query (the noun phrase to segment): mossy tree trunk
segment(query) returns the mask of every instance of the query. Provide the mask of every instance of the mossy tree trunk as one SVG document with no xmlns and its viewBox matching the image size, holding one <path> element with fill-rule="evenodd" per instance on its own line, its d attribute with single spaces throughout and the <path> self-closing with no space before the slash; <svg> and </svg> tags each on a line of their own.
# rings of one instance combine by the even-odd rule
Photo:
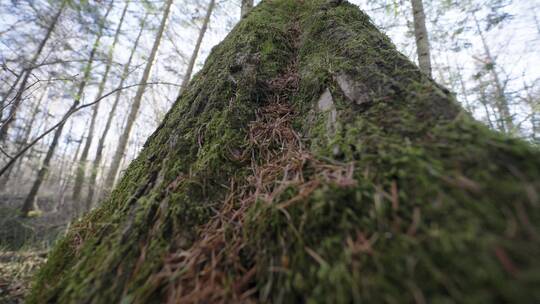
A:
<svg viewBox="0 0 540 304">
<path fill-rule="evenodd" d="M 249 14 L 209 56 L 203 69 L 197 74 L 106 201 L 77 224 L 57 246 L 37 278 L 28 303 L 114 303 L 309 302 L 332 303 L 471 302 L 534 302 L 540 300 L 539 283 L 540 153 L 526 143 L 492 132 L 463 112 L 450 93 L 433 82 L 391 44 L 356 7 L 345 2 L 278 0 L 264 1 Z"/>
</svg>

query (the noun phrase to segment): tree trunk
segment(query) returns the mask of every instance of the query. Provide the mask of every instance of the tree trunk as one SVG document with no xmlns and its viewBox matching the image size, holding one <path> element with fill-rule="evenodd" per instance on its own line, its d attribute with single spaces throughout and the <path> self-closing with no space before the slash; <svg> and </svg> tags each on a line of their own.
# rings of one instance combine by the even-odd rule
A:
<svg viewBox="0 0 540 304">
<path fill-rule="evenodd" d="M 430 49 L 429 37 L 426 25 L 426 18 L 425 14 L 422 0 L 411 0 L 412 8 L 413 10 L 414 28 L 417 50 L 418 61 L 420 69 L 427 75 L 431 77 L 432 71 Z"/>
<path fill-rule="evenodd" d="M 48 85 L 49 81 L 47 81 L 47 86 L 43 90 L 38 99 L 31 113 L 30 118 L 27 123 L 20 138 L 20 142 L 18 146 L 19 150 L 23 148 L 28 142 L 37 116 L 41 110 L 41 105 L 46 94 L 48 90 Z M 11 174 L 12 172 L 16 173 L 12 176 L 17 176 L 19 172 L 21 166 L 25 158 L 21 158 L 18 162 L 16 167 L 12 165 L 8 171 L 0 178 L 0 191 L 3 191 L 5 188 L 12 175 Z"/>
<path fill-rule="evenodd" d="M 347 2 L 277 0 L 263 1 L 213 51 L 203 67 L 144 146 L 139 156 L 131 163 L 112 194 L 100 207 L 77 223 L 53 251 L 37 279 L 28 303 L 251 303 L 439 303 L 466 302 L 495 303 L 532 303 L 540 301 L 539 283 L 540 256 L 540 152 L 524 142 L 493 132 L 467 115 L 448 92 L 415 67 L 370 21 L 369 17 Z"/>
<path fill-rule="evenodd" d="M 72 197 L 75 202 L 79 201 L 80 199 L 85 177 L 87 159 L 93 140 L 96 121 L 99 111 L 99 107 L 101 103 L 97 102 L 93 107 L 89 130 L 88 137 L 87 137 L 78 163 L 73 190 L 73 195 Z M 119 39 L 120 33 L 126 13 L 130 3 L 130 1 L 126 1 L 125 5 L 120 18 L 114 37 L 113 41 L 108 51 L 105 68 L 96 96 L 94 100 L 97 100 L 101 98 L 105 88 L 112 63 L 114 50 Z M 87 211 L 92 207 L 86 203 L 84 205 L 84 210 Z"/>
<path fill-rule="evenodd" d="M 530 107 L 530 111 L 531 113 L 530 115 L 531 133 L 532 131 L 531 138 L 535 144 L 540 144 L 540 115 L 539 111 L 540 103 L 540 96 L 537 95 L 536 98 L 532 92 L 530 91 L 534 89 L 534 86 L 528 85 L 525 81 L 523 85 L 523 90 L 525 94 L 525 100 L 526 104 Z"/>
<path fill-rule="evenodd" d="M 33 68 L 35 67 L 38 60 L 47 42 L 51 36 L 66 5 L 67 1 L 63 0 L 62 1 L 47 30 L 45 36 L 41 41 L 36 52 L 30 61 L 28 66 L 20 73 L 24 74 L 20 83 L 19 88 L 16 93 L 13 99 L 10 111 L 5 121 L 0 128 L 0 142 L 4 141 L 7 137 L 9 129 L 14 121 L 15 121 L 18 110 L 23 98 L 23 94 L 27 89 L 28 80 L 32 73 Z"/>
<path fill-rule="evenodd" d="M 97 175 L 100 167 L 103 156 L 103 152 L 105 147 L 105 142 L 118 106 L 120 99 L 122 95 L 122 91 L 119 89 L 115 95 L 115 99 L 108 116 L 104 129 L 98 142 L 95 159 L 94 159 L 90 176 L 87 200 L 85 205 L 91 207 L 95 196 Z M 141 36 L 144 30 L 148 14 L 145 14 L 140 26 L 138 34 L 133 46 L 128 60 L 124 67 L 122 74 L 120 78 L 120 82 L 117 88 L 122 88 L 126 79 L 128 78 L 132 61 L 137 50 Z"/>
<path fill-rule="evenodd" d="M 193 71 L 200 49 L 203 40 L 209 25 L 213 11 L 215 7 L 215 0 L 210 0 L 209 4 L 206 11 L 206 14 L 201 27 L 199 33 L 192 55 L 190 58 L 188 65 L 181 84 L 179 95 L 183 92 L 189 83 L 192 75 Z"/>
<path fill-rule="evenodd" d="M 15 80 L 8 90 L 8 91 L 3 94 L 2 95 L 2 99 L 0 103 L 0 122 L 2 122 L 3 115 L 3 111 L 9 104 L 9 98 L 13 92 L 18 86 L 19 82 L 25 74 L 23 69 L 19 74 L 18 73 Z"/>
<path fill-rule="evenodd" d="M 72 159 L 71 164 L 68 169 L 68 173 L 65 179 L 61 183 L 61 189 L 62 189 L 60 197 L 56 206 L 56 208 L 64 206 L 66 198 L 66 193 L 71 181 L 72 181 L 77 169 L 78 169 L 78 165 L 77 160 L 79 159 L 80 153 L 84 140 L 86 133 L 82 133 L 80 139 L 75 141 L 77 144 L 75 152 Z M 81 213 L 76 209 L 80 206 L 73 204 L 70 206 L 65 206 L 66 208 L 70 208 L 70 212 L 71 218 L 75 218 Z M 89 121 L 87 120 L 84 125 L 84 129 L 82 130 L 87 130 L 87 128 Z"/>
<path fill-rule="evenodd" d="M 28 195 L 25 200 L 21 210 L 22 217 L 25 217 L 33 209 L 35 198 L 49 170 L 50 163 L 60 139 L 66 121 L 70 114 L 78 107 L 91 74 L 93 62 L 101 40 L 106 20 L 113 7 L 113 1 L 111 1 L 103 18 L 100 22 L 99 29 L 87 62 L 84 67 L 83 72 L 83 77 L 80 83 L 73 103 L 68 111 L 64 115 L 61 121 L 63 121 L 54 132 L 54 136 L 40 169 Z M 73 203 L 78 204 L 78 201 Z"/>
<path fill-rule="evenodd" d="M 471 115 L 474 111 L 474 107 L 471 104 L 468 95 L 469 95 L 465 81 L 463 73 L 463 68 L 457 64 L 456 68 L 460 90 L 463 97 L 463 100 L 465 104 L 465 108 Z"/>
<path fill-rule="evenodd" d="M 116 176 L 118 172 L 121 160 L 126 149 L 131 132 L 138 114 L 139 109 L 141 105 L 146 85 L 150 76 L 151 69 L 158 51 L 162 36 L 164 32 L 173 1 L 174 0 L 167 0 L 164 6 L 161 22 L 155 37 L 153 46 L 140 82 L 135 96 L 130 108 L 126 125 L 119 139 L 117 148 L 116 148 L 106 180 L 105 185 L 108 189 L 106 189 L 106 193 L 108 193 L 110 189 L 114 185 Z"/>
<path fill-rule="evenodd" d="M 252 0 L 241 0 L 241 17 L 244 18 L 246 17 L 253 7 L 254 3 L 254 1 Z"/>
<path fill-rule="evenodd" d="M 481 28 L 477 18 L 474 13 L 473 16 L 477 30 L 481 39 L 487 61 L 488 62 L 484 62 L 489 73 L 492 78 L 492 82 L 495 89 L 496 94 L 496 98 L 495 102 L 497 110 L 500 116 L 501 131 L 508 133 L 516 131 L 514 126 L 513 117 L 510 110 L 504 87 L 502 83 L 496 70 L 497 66 L 496 59 L 492 56 L 491 51 L 488 45 L 483 31 Z"/>
</svg>

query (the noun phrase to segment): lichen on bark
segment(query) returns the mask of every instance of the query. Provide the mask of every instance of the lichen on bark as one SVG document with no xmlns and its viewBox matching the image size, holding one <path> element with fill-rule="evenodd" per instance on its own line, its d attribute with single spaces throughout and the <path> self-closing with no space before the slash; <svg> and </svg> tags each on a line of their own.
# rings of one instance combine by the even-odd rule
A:
<svg viewBox="0 0 540 304">
<path fill-rule="evenodd" d="M 210 55 L 204 67 L 180 97 L 107 201 L 71 228 L 37 278 L 29 302 L 121 302 L 226 302 L 230 301 L 291 302 L 530 302 L 539 299 L 539 224 L 540 153 L 523 142 L 489 131 L 462 112 L 450 93 L 427 78 L 376 29 L 366 15 L 347 2 L 276 0 L 264 2 L 254 9 Z M 321 96 L 332 101 L 330 107 L 320 107 Z"/>
</svg>

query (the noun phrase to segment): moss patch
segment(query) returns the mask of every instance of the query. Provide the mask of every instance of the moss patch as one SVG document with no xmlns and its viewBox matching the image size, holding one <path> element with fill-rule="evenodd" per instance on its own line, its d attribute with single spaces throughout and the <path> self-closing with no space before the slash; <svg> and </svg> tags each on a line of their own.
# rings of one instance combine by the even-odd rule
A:
<svg viewBox="0 0 540 304">
<path fill-rule="evenodd" d="M 292 116 L 287 116 L 290 134 L 295 133 L 296 149 L 303 157 L 283 161 L 278 132 L 272 135 L 265 146 L 282 166 L 267 170 L 269 192 L 263 192 L 245 209 L 241 229 L 225 225 L 221 248 L 231 254 L 213 269 L 220 269 L 220 300 L 243 299 L 265 302 L 349 303 L 354 302 L 424 302 L 437 303 L 470 302 L 532 302 L 540 300 L 539 231 L 540 152 L 523 142 L 489 131 L 464 114 L 451 95 L 426 77 L 374 27 L 367 16 L 347 2 L 336 6 L 322 0 L 306 1 L 280 0 L 262 2 L 210 55 L 205 66 L 178 101 L 127 172 L 108 201 L 76 225 L 55 250 L 37 278 L 29 302 L 161 302 L 181 295 L 173 292 L 196 283 L 177 284 L 195 270 L 205 270 L 212 260 L 194 266 L 180 263 L 169 274 L 164 270 L 172 257 L 198 247 L 210 233 L 204 233 L 224 206 L 239 207 L 230 197 L 233 182 L 249 181 L 254 168 L 266 168 L 268 158 L 249 142 L 251 128 L 274 97 L 286 102 Z M 335 122 L 329 131 L 328 113 L 317 110 L 318 99 L 329 90 L 335 109 Z M 291 61 L 295 63 L 294 75 L 299 79 L 294 90 L 277 89 L 272 79 L 286 80 Z M 242 250 L 234 251 L 232 235 L 242 234 Z M 292 40 L 290 31 L 293 21 L 302 35 Z M 291 165 L 302 177 L 290 183 Z M 196 299 L 212 301 L 212 294 L 199 293 Z"/>
</svg>

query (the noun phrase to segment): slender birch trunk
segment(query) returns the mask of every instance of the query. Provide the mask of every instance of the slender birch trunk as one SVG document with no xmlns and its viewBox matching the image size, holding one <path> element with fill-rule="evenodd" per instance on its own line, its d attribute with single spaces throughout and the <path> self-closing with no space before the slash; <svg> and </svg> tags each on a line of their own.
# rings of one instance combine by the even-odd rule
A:
<svg viewBox="0 0 540 304">
<path fill-rule="evenodd" d="M 155 38 L 154 43 L 139 85 L 128 115 L 127 123 L 119 139 L 118 145 L 114 154 L 110 169 L 105 182 L 106 187 L 112 187 L 113 185 L 120 166 L 120 162 L 127 146 L 131 131 L 133 127 L 139 111 L 146 86 L 151 72 L 152 66 L 157 54 L 159 47 L 166 25 L 173 1 L 174 0 L 167 0 L 164 7 L 163 14 L 160 25 Z"/>
<path fill-rule="evenodd" d="M 432 71 L 429 37 L 426 25 L 426 18 L 425 14 L 422 0 L 411 0 L 412 7 L 413 11 L 414 25 L 414 29 L 416 41 L 418 60 L 420 69 L 427 75 L 432 77 Z"/>
</svg>

